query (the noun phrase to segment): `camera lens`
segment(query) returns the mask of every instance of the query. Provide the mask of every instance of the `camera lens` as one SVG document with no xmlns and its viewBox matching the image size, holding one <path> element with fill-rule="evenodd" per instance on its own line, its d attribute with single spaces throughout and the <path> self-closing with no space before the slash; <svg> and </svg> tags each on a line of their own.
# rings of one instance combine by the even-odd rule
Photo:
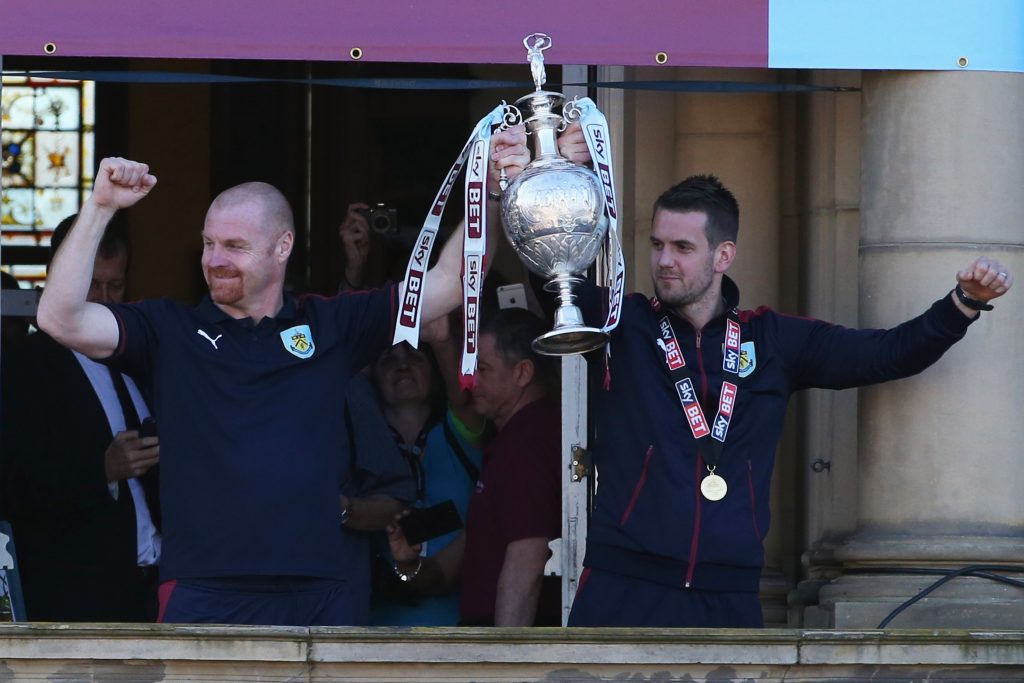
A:
<svg viewBox="0 0 1024 683">
<path fill-rule="evenodd" d="M 386 212 L 375 212 L 371 219 L 371 226 L 374 231 L 380 233 L 385 233 L 389 231 L 391 227 L 391 222 L 389 217 Z"/>
</svg>

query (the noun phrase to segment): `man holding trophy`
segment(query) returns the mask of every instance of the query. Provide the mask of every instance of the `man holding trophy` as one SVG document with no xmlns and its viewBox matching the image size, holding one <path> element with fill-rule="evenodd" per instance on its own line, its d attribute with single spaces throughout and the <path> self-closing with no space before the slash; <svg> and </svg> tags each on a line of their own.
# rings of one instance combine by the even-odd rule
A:
<svg viewBox="0 0 1024 683">
<path fill-rule="evenodd" d="M 516 102 L 524 108 L 527 129 L 536 136 L 535 157 L 501 199 L 505 231 L 524 264 L 535 274 L 551 280 L 545 288 L 558 294 L 555 329 L 534 341 L 537 352 L 558 355 L 587 352 L 607 345 L 603 359 L 604 387 L 597 390 L 593 457 L 600 481 L 589 526 L 586 555 L 569 626 L 758 627 L 764 625 L 758 595 L 769 516 L 770 480 L 789 396 L 807 387 L 841 389 L 898 379 L 922 372 L 965 334 L 969 325 L 1012 285 L 1013 276 L 997 260 L 981 257 L 954 275 L 955 287 L 922 314 L 890 330 L 854 330 L 821 321 L 784 316 L 768 309 L 739 310 L 739 289 L 726 274 L 736 255 L 740 208 L 733 194 L 714 176 L 693 176 L 665 191 L 656 202 L 650 240 L 650 260 L 655 296 L 622 295 L 623 270 L 616 232 L 614 187 L 606 130 L 589 101 L 565 106 L 564 118 L 556 113 L 562 96 L 542 91 L 541 51 L 551 42 L 539 33 L 526 39 L 538 91 Z M 606 286 L 585 282 L 580 274 L 592 263 L 606 238 Z M 590 180 L 565 171 L 566 161 L 594 164 Z"/>
<path fill-rule="evenodd" d="M 600 477 L 589 527 L 586 558 L 568 625 L 597 626 L 757 627 L 764 623 L 758 596 L 765 535 L 768 529 L 770 479 L 788 400 L 794 391 L 815 387 L 841 389 L 907 377 L 925 369 L 965 334 L 969 325 L 1012 285 L 1013 275 L 996 260 L 982 257 L 955 274 L 955 287 L 921 315 L 890 330 L 854 330 L 820 321 L 782 315 L 767 309 L 739 310 L 739 289 L 726 274 L 736 254 L 740 211 L 734 196 L 713 176 L 694 176 L 665 191 L 655 203 L 650 258 L 655 297 L 632 293 L 622 301 L 620 325 L 611 334 L 605 384 L 596 401 L 594 462 Z M 581 164 L 592 157 L 579 126 L 572 126 L 559 139 L 561 154 Z M 584 320 L 601 321 L 604 297 L 600 287 L 583 284 L 576 288 Z"/>
</svg>

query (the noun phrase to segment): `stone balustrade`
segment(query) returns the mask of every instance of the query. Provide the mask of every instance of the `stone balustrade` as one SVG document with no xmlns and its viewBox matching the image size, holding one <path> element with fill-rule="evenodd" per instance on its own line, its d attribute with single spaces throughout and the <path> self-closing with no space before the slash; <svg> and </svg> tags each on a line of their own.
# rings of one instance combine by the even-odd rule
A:
<svg viewBox="0 0 1024 683">
<path fill-rule="evenodd" d="M 827 681 L 1024 681 L 1024 631 L 916 630 L 859 631 L 622 629 L 316 628 L 148 625 L 0 624 L 0 681 L 258 681 L 263 682 L 328 681 L 419 682 L 484 681 L 494 683 L 529 681 L 694 681 L 822 682 Z"/>
</svg>

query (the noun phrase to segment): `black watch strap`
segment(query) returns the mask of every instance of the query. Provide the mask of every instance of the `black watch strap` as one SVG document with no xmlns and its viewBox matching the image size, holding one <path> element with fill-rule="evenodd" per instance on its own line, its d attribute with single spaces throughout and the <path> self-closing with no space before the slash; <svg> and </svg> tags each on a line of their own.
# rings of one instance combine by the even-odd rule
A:
<svg viewBox="0 0 1024 683">
<path fill-rule="evenodd" d="M 954 289 L 955 297 L 965 306 L 973 310 L 980 311 L 989 311 L 993 310 L 993 306 L 982 301 L 968 297 L 961 287 L 959 282 Z"/>
</svg>

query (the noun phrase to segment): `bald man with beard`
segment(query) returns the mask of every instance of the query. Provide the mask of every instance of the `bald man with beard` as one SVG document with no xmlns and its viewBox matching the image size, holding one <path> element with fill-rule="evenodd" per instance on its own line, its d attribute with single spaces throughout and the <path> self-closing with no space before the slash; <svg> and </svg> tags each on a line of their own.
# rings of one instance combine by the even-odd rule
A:
<svg viewBox="0 0 1024 683">
<path fill-rule="evenodd" d="M 91 266 L 104 226 L 117 210 L 132 206 L 155 188 L 156 180 L 145 164 L 118 158 L 102 160 L 92 194 L 53 264 L 38 313 L 40 327 L 64 345 L 147 381 L 160 422 L 164 546 L 160 574 L 160 620 L 166 622 L 307 625 L 359 624 L 363 585 L 347 579 L 363 556 L 351 528 L 358 528 L 361 511 L 339 493 L 350 489 L 351 464 L 337 453 L 347 448 L 342 411 L 349 378 L 390 344 L 401 285 L 329 297 L 294 297 L 284 292 L 285 271 L 295 240 L 292 212 L 283 194 L 266 183 L 248 183 L 228 189 L 211 203 L 202 232 L 202 267 L 210 292 L 195 309 L 164 298 L 111 306 L 86 302 Z M 426 322 L 447 313 L 461 302 L 461 233 L 457 231 L 426 278 L 422 318 Z M 489 185 L 496 191 L 501 168 L 514 177 L 529 160 L 522 128 L 496 134 L 492 139 Z M 496 216 L 499 204 L 492 200 L 487 208 Z"/>
</svg>

